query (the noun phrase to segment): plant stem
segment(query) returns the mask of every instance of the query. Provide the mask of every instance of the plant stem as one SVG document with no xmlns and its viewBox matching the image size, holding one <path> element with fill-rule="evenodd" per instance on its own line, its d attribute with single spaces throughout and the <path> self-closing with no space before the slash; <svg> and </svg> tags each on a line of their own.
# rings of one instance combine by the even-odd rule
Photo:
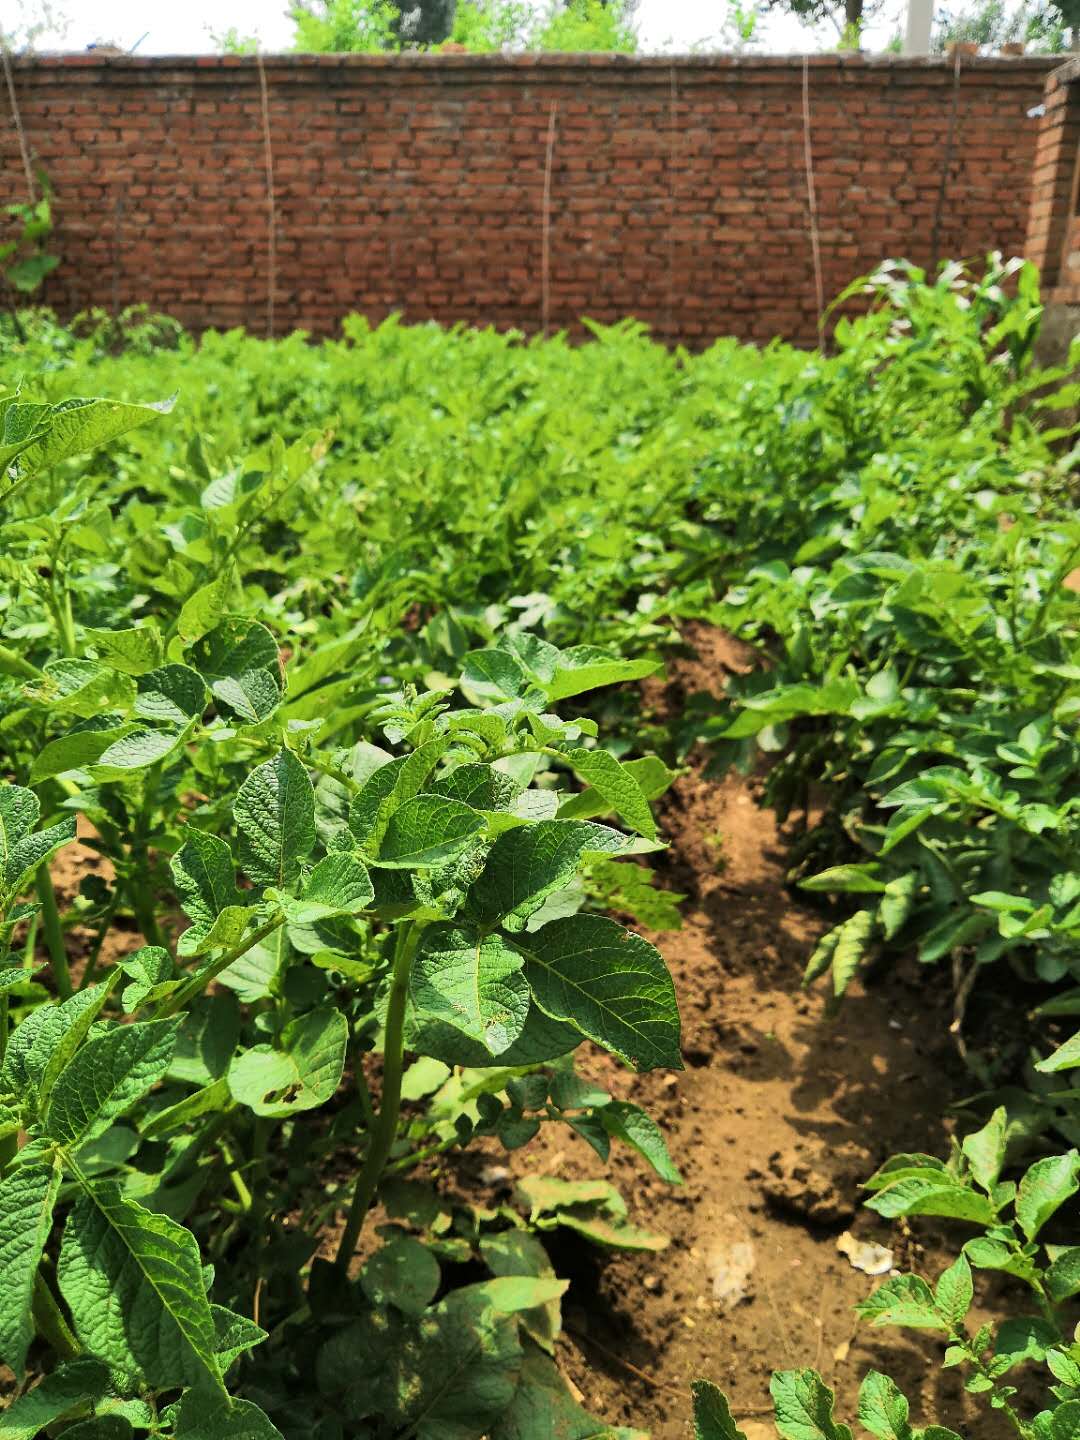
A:
<svg viewBox="0 0 1080 1440">
<path fill-rule="evenodd" d="M 167 1018 L 180 1010 L 194 997 L 203 991 L 213 979 L 262 940 L 279 928 L 284 922 L 284 916 L 277 916 L 265 922 L 232 949 L 211 964 L 199 970 L 155 1008 L 152 1019 Z"/>
<path fill-rule="evenodd" d="M 39 1271 L 35 1278 L 32 1302 L 32 1313 L 37 1330 L 61 1360 L 72 1360 L 81 1353 L 81 1347 L 71 1330 L 49 1285 L 43 1274 Z"/>
<path fill-rule="evenodd" d="M 100 956 L 104 941 L 110 929 L 119 898 L 119 889 L 114 889 L 112 897 L 100 923 L 79 987 L 80 991 L 92 983 L 96 977 Z"/>
<path fill-rule="evenodd" d="M 148 842 L 158 780 L 161 769 L 160 763 L 149 768 L 144 777 L 140 809 L 136 821 L 130 855 L 132 869 L 129 878 L 133 911 L 140 930 L 147 944 L 161 946 L 162 939 L 155 913 L 151 880 Z"/>
<path fill-rule="evenodd" d="M 28 680 L 40 680 L 43 675 L 42 671 L 19 655 L 7 645 L 0 645 L 0 669 Z"/>
<path fill-rule="evenodd" d="M 403 925 L 397 937 L 385 1028 L 383 1077 L 379 1113 L 357 1181 L 335 1263 L 342 1273 L 347 1274 L 358 1243 L 363 1226 L 396 1136 L 400 1109 L 404 1045 L 403 1040 L 406 1003 L 411 967 L 423 926 L 414 922 Z"/>
<path fill-rule="evenodd" d="M 55 894 L 48 865 L 41 865 L 36 874 L 36 888 L 42 907 L 42 923 L 47 949 L 52 963 L 57 989 L 62 1000 L 69 999 L 73 992 L 66 951 Z"/>
<path fill-rule="evenodd" d="M 239 1167 L 229 1143 L 223 1137 L 219 1144 L 219 1148 L 226 1163 L 227 1173 L 234 1187 L 244 1213 L 252 1212 L 253 1200 L 252 1193 L 241 1175 Z"/>
</svg>

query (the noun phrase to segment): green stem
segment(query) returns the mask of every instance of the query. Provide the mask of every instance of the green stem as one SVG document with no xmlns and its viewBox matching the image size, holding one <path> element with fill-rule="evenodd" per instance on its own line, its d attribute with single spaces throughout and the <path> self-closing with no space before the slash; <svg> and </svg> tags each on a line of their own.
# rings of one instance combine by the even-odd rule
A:
<svg viewBox="0 0 1080 1440">
<path fill-rule="evenodd" d="M 397 1175 L 413 1168 L 424 1161 L 444 1153 L 462 1143 L 456 1135 L 450 1138 L 436 1142 L 416 1150 L 386 1166 L 384 1170 L 385 1174 Z"/>
<path fill-rule="evenodd" d="M 0 645 L 0 670 L 28 680 L 40 680 L 43 676 L 43 672 L 5 645 Z"/>
<path fill-rule="evenodd" d="M 79 988 L 84 989 L 92 983 L 96 977 L 100 956 L 104 941 L 110 929 L 119 898 L 119 889 L 114 889 L 112 897 L 100 923 Z"/>
<path fill-rule="evenodd" d="M 232 1182 L 242 1208 L 245 1213 L 251 1212 L 253 1207 L 253 1198 L 250 1190 L 243 1178 L 229 1142 L 222 1138 L 218 1145 L 226 1164 L 228 1177 Z"/>
<path fill-rule="evenodd" d="M 81 1353 L 81 1347 L 71 1330 L 49 1285 L 43 1274 L 39 1271 L 35 1278 L 32 1302 L 33 1318 L 38 1332 L 46 1341 L 61 1360 L 72 1360 Z"/>
<path fill-rule="evenodd" d="M 132 868 L 129 880 L 133 909 L 138 926 L 148 944 L 161 946 L 162 938 L 155 914 L 150 869 L 148 843 L 157 785 L 161 764 L 150 767 L 143 779 L 142 801 L 134 830 L 130 859 Z"/>
<path fill-rule="evenodd" d="M 36 888 L 42 908 L 42 924 L 47 948 L 53 967 L 57 990 L 61 999 L 69 999 L 73 992 L 68 965 L 68 960 L 51 875 L 47 865 L 41 865 L 36 872 Z"/>
<path fill-rule="evenodd" d="M 398 931 L 385 1027 L 383 1075 L 380 1110 L 358 1178 L 335 1262 L 340 1271 L 347 1275 L 362 1229 L 396 1136 L 400 1109 L 404 1046 L 404 1020 L 411 968 L 422 928 L 418 923 L 408 922 Z"/>
<path fill-rule="evenodd" d="M 52 597 L 51 609 L 58 628 L 61 647 L 66 658 L 73 658 L 76 654 L 77 648 L 71 604 L 70 593 L 65 582 L 57 578 L 59 563 L 58 555 L 53 557 L 53 572 L 49 583 Z"/>
<path fill-rule="evenodd" d="M 152 1019 L 167 1018 L 180 1010 L 193 998 L 203 991 L 213 979 L 284 923 L 284 916 L 277 916 L 260 926 L 236 946 L 211 964 L 199 970 L 155 1008 Z"/>
</svg>

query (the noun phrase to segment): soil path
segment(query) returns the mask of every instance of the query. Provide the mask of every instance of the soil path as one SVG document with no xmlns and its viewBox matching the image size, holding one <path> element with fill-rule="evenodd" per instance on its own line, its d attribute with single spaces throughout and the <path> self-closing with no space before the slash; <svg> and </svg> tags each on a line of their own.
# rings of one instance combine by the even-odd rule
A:
<svg viewBox="0 0 1080 1440">
<path fill-rule="evenodd" d="M 623 1146 L 613 1151 L 609 1175 L 629 1201 L 632 1220 L 672 1237 L 661 1254 L 604 1256 L 583 1245 L 555 1258 L 559 1273 L 574 1277 L 563 1308 L 567 1329 L 560 1360 L 588 1406 L 610 1423 L 648 1427 L 655 1440 L 684 1440 L 691 1432 L 689 1382 L 704 1374 L 727 1390 L 750 1440 L 771 1436 L 767 1388 L 772 1369 L 816 1365 L 838 1392 L 838 1413 L 853 1420 L 859 1378 L 870 1368 L 887 1369 L 908 1392 L 915 1420 L 959 1423 L 966 1410 L 954 1371 L 941 1378 L 934 1347 L 856 1322 L 851 1308 L 876 1283 L 836 1250 L 844 1230 L 893 1248 L 896 1265 L 938 1273 L 947 1260 L 861 1207 L 859 1185 L 888 1154 L 909 1148 L 947 1153 L 946 1105 L 964 1087 L 948 1037 L 948 995 L 922 971 L 893 972 L 868 993 L 855 988 L 835 1022 L 823 1019 L 823 992 L 802 993 L 799 977 L 824 917 L 796 901 L 785 883 L 785 840 L 771 812 L 757 806 L 754 783 L 733 775 L 717 783 L 692 773 L 677 781 L 661 812 L 671 849 L 658 867 L 663 884 L 687 894 L 682 931 L 655 936 L 673 973 L 683 1015 L 685 1072 L 632 1076 L 595 1052 L 578 1067 L 614 1092 L 646 1107 L 662 1125 L 686 1183 L 677 1189 L 660 1182 Z M 728 670 L 745 668 L 747 654 L 717 631 L 694 634 L 697 658 L 670 664 L 664 701 L 671 706 L 695 690 L 719 691 Z M 576 1178 L 600 1174 L 598 1157 L 569 1130 L 550 1128 L 525 1149 L 498 1159 L 513 1172 Z M 984 1419 L 979 1437 L 998 1433 Z"/>
</svg>

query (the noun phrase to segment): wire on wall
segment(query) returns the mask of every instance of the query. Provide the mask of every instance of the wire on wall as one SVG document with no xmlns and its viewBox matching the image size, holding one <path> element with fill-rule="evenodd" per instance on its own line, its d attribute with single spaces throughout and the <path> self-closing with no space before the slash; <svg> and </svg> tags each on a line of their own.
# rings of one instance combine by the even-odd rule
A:
<svg viewBox="0 0 1080 1440">
<path fill-rule="evenodd" d="M 675 255 L 674 229 L 676 214 L 675 180 L 677 152 L 677 113 L 678 95 L 676 66 L 674 62 L 670 65 L 669 110 L 669 162 L 668 166 L 669 186 L 668 202 L 669 212 L 667 232 L 667 283 L 665 325 L 665 335 L 670 339 L 673 334 Z"/>
<path fill-rule="evenodd" d="M 930 237 L 930 250 L 932 267 L 936 271 L 940 259 L 939 248 L 939 238 L 953 158 L 958 120 L 962 55 L 961 48 L 957 46 L 954 56 L 954 66 L 952 96 L 943 162 Z"/>
<path fill-rule="evenodd" d="M 32 163 L 19 108 L 15 89 L 10 52 L 6 44 L 0 44 L 0 51 L 13 120 L 16 131 L 27 188 L 28 197 L 31 204 L 35 204 L 37 199 Z"/>
<path fill-rule="evenodd" d="M 273 160 L 267 80 L 262 55 L 257 52 L 256 58 L 259 77 L 265 160 L 267 207 L 268 246 L 267 315 L 267 337 L 272 338 L 275 332 L 275 297 L 277 285 L 277 239 Z"/>
<path fill-rule="evenodd" d="M 804 56 L 802 68 L 802 87 L 804 142 L 804 157 L 808 203 L 810 237 L 814 273 L 818 342 L 821 348 L 825 305 L 820 243 L 820 236 L 813 161 L 808 57 Z"/>
<path fill-rule="evenodd" d="M 551 184 L 556 130 L 557 102 L 553 101 L 550 106 L 547 136 L 542 205 L 541 260 L 541 329 L 544 336 L 548 336 L 550 321 L 550 240 L 551 218 Z"/>
</svg>

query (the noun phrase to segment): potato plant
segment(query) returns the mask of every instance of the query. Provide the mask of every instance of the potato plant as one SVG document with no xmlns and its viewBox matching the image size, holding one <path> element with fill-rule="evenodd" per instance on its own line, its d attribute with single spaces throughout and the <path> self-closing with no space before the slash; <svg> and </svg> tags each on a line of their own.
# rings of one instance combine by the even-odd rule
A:
<svg viewBox="0 0 1080 1440">
<path fill-rule="evenodd" d="M 1080 1157 L 1076 1150 L 1039 1157 L 1016 1180 L 1002 1178 L 1010 1151 L 1022 1137 L 1000 1106 L 981 1129 L 956 1142 L 948 1161 L 921 1153 L 892 1156 L 867 1182 L 868 1206 L 883 1217 L 930 1216 L 951 1219 L 976 1232 L 933 1285 L 920 1275 L 893 1272 L 855 1309 L 870 1325 L 917 1329 L 943 1342 L 942 1368 L 957 1369 L 975 1403 L 1001 1415 L 1008 1429 L 1022 1440 L 1066 1440 L 1080 1432 L 1080 1353 L 1069 1305 L 1080 1292 L 1080 1247 L 1048 1240 L 1047 1228 L 1080 1188 Z M 814 1370 L 777 1372 L 771 1383 L 777 1433 L 784 1440 L 851 1440 L 852 1428 L 834 1417 L 834 1394 Z M 870 1370 L 859 1387 L 858 1425 L 875 1440 L 961 1440 L 956 1430 L 934 1423 L 921 1427 L 911 1423 L 909 1401 L 889 1376 Z M 1025 1289 L 1031 1311 L 974 1326 L 970 1320 L 978 1271 L 996 1271 L 1016 1279 Z M 705 1380 L 693 1386 L 698 1440 L 738 1440 L 741 1435 L 723 1393 Z M 1017 1381 L 1025 1370 L 1038 1376 L 1043 1399 L 1037 1410 L 1020 1398 Z"/>
<path fill-rule="evenodd" d="M 55 509 L 35 513 L 35 488 L 64 460 L 156 419 L 160 409 L 92 400 L 33 405 L 10 393 L 2 403 L 4 497 L 21 496 L 24 516 L 7 527 L 22 548 L 6 572 L 36 644 L 5 649 L 0 662 L 19 689 L 6 715 L 14 779 L 0 785 L 0 1256 L 0 1357 L 27 1386 L 0 1418 L 4 1440 L 60 1425 L 73 1439 L 151 1434 L 194 1440 L 234 1437 L 536 1437 L 591 1422 L 566 1390 L 551 1357 L 563 1289 L 535 1235 L 558 1224 L 603 1245 L 653 1249 L 663 1240 L 627 1223 L 625 1201 L 607 1182 L 522 1184 L 521 1205 L 480 1213 L 445 1204 L 418 1169 L 485 1134 L 514 1149 L 550 1123 L 570 1125 L 604 1158 L 613 1142 L 629 1145 L 672 1184 L 680 1177 L 651 1118 L 575 1075 L 572 1053 L 587 1038 L 636 1070 L 681 1066 L 673 983 L 656 948 L 612 918 L 583 909 L 581 871 L 658 848 L 649 802 L 670 777 L 655 756 L 624 762 L 600 745 L 595 721 L 557 713 L 567 701 L 653 670 L 587 645 L 561 649 L 521 630 L 465 656 L 458 685 L 392 690 L 350 707 L 349 658 L 356 646 L 306 632 L 298 662 L 261 621 L 234 609 L 239 593 L 229 569 L 134 625 L 100 624 L 81 554 L 94 530 L 93 503 L 75 487 Z M 80 826 L 109 869 L 85 878 L 69 914 L 61 914 L 49 864 Z M 68 961 L 74 926 L 92 936 L 80 970 Z M 299 472 L 285 459 L 271 482 L 287 488 Z M 319 1180 L 329 1163 L 339 1176 L 327 1195 Z M 376 1236 L 368 1219 L 378 1199 L 385 1219 Z"/>
</svg>

